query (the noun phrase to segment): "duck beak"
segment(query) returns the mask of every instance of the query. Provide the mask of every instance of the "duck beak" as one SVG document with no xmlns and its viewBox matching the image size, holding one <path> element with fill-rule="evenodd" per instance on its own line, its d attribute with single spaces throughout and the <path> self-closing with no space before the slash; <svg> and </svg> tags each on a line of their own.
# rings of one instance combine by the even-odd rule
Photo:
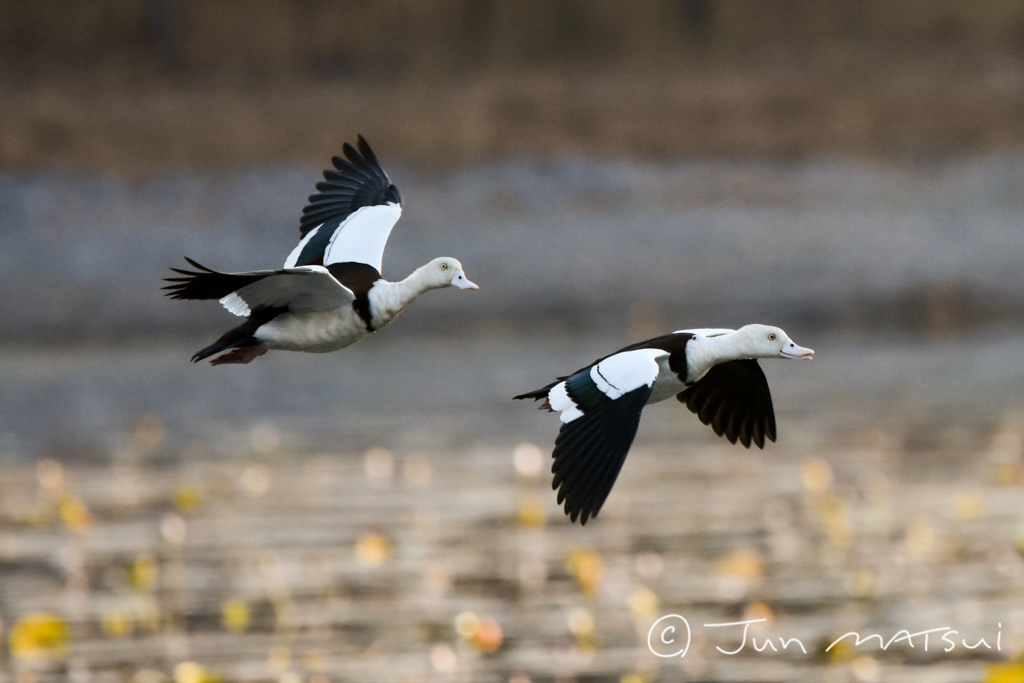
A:
<svg viewBox="0 0 1024 683">
<path fill-rule="evenodd" d="M 794 359 L 812 359 L 814 354 L 813 350 L 808 348 L 802 347 L 790 342 L 780 351 L 779 356 L 783 358 Z"/>
<path fill-rule="evenodd" d="M 451 285 L 461 289 L 472 290 L 477 290 L 480 288 L 476 284 L 468 280 L 463 273 L 458 273 L 451 281 Z"/>
</svg>

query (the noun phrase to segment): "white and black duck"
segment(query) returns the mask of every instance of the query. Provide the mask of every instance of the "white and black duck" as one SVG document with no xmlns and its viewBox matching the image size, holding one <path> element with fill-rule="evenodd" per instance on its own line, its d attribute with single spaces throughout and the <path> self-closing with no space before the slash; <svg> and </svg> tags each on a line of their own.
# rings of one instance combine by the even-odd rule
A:
<svg viewBox="0 0 1024 683">
<path fill-rule="evenodd" d="M 345 158 L 333 157 L 334 170 L 325 171 L 300 219 L 301 240 L 280 269 L 237 273 L 217 272 L 186 258 L 195 271 L 172 269 L 184 277 L 168 278 L 167 295 L 175 299 L 218 300 L 230 312 L 247 320 L 192 356 L 193 363 L 220 353 L 210 364 L 247 363 L 272 349 L 320 353 L 343 349 L 391 322 L 420 295 L 432 289 L 453 286 L 462 289 L 479 289 L 465 276 L 461 262 L 451 257 L 436 258 L 398 282 L 385 281 L 380 275 L 385 244 L 402 211 L 402 198 L 362 136 L 357 136 L 357 150 L 347 143 L 343 147 Z"/>
<path fill-rule="evenodd" d="M 781 328 L 754 324 L 737 330 L 717 329 L 683 330 L 633 344 L 545 387 L 514 398 L 544 400 L 541 408 L 560 412 L 562 424 L 553 453 L 553 489 L 558 490 L 558 502 L 573 521 L 585 522 L 598 514 L 617 477 L 636 434 L 643 406 L 675 397 L 720 436 L 749 448 L 752 443 L 763 449 L 766 439 L 776 441 L 776 426 L 769 386 L 756 358 L 813 358 L 813 350 L 795 345 Z"/>
</svg>

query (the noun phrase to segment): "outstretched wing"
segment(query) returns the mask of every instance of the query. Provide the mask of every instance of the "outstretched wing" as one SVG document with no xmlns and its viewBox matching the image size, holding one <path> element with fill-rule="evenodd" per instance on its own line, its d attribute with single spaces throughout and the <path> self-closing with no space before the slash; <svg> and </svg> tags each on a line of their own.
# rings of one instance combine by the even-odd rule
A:
<svg viewBox="0 0 1024 683">
<path fill-rule="evenodd" d="M 752 443 L 763 449 L 766 438 L 771 441 L 776 440 L 776 426 L 770 390 L 764 374 L 757 361 L 752 359 L 745 359 L 726 362 L 713 366 L 702 379 L 678 394 L 676 398 L 698 417 L 703 424 L 710 425 L 718 436 L 724 436 L 732 443 L 739 441 L 748 449 Z"/>
<path fill-rule="evenodd" d="M 574 522 L 579 517 L 582 524 L 598 514 L 617 477 L 636 434 L 642 410 L 651 394 L 659 369 L 657 359 L 666 353 L 656 349 L 644 349 L 613 355 L 555 385 L 548 394 L 548 400 L 553 410 L 561 411 L 563 424 L 555 443 L 552 470 L 554 475 L 552 487 L 558 491 L 558 502 Z"/>
<path fill-rule="evenodd" d="M 196 271 L 171 269 L 184 277 L 166 278 L 172 284 L 164 288 L 170 298 L 200 300 L 218 299 L 232 314 L 248 317 L 253 311 L 263 307 L 283 308 L 296 313 L 327 311 L 351 304 L 356 299 L 352 291 L 342 285 L 323 267 L 314 266 L 236 273 L 224 273 L 212 270 L 186 258 Z"/>
<path fill-rule="evenodd" d="M 347 143 L 342 147 L 345 158 L 335 157 L 331 160 L 336 170 L 324 170 L 324 180 L 315 185 L 318 192 L 310 197 L 300 222 L 301 241 L 285 261 L 285 267 L 352 262 L 368 264 L 380 271 L 383 251 L 391 230 L 401 215 L 402 197 L 397 187 L 393 185 L 371 149 L 362 136 L 357 136 L 357 150 Z"/>
</svg>

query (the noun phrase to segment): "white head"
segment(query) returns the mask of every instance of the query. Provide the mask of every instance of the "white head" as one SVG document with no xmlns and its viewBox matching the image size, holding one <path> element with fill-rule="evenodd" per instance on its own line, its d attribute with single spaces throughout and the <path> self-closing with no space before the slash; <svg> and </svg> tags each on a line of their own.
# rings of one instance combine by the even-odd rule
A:
<svg viewBox="0 0 1024 683">
<path fill-rule="evenodd" d="M 458 260 L 450 257 L 441 257 L 433 260 L 425 266 L 425 279 L 433 286 L 438 288 L 452 286 L 462 289 L 473 290 L 480 289 L 477 285 L 466 278 L 462 265 Z"/>
<path fill-rule="evenodd" d="M 740 328 L 733 335 L 744 358 L 773 358 L 777 357 L 793 359 L 813 359 L 814 350 L 796 345 L 783 330 L 777 327 L 757 324 L 751 324 Z"/>
</svg>

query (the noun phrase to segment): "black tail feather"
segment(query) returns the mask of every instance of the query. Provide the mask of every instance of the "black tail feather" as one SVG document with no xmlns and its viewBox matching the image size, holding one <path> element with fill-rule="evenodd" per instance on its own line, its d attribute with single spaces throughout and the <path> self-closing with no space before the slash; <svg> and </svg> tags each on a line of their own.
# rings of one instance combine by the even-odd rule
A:
<svg viewBox="0 0 1024 683">
<path fill-rule="evenodd" d="M 540 389 L 518 395 L 513 397 L 513 400 L 519 400 L 530 399 L 537 400 L 546 399 L 551 389 L 558 384 L 558 382 L 563 380 L 566 378 L 559 378 L 558 380 Z"/>
<path fill-rule="evenodd" d="M 228 331 L 212 344 L 198 351 L 192 356 L 191 361 L 195 363 L 228 349 L 259 344 L 260 342 L 253 337 L 256 330 L 262 323 L 250 319 L 244 323 Z"/>
<path fill-rule="evenodd" d="M 274 272 L 270 271 L 259 273 L 224 273 L 212 270 L 185 256 L 186 261 L 197 270 L 191 271 L 171 267 L 172 271 L 185 277 L 164 278 L 171 284 L 162 288 L 167 291 L 166 295 L 173 299 L 205 300 L 220 299 L 245 286 L 259 280 Z"/>
</svg>

